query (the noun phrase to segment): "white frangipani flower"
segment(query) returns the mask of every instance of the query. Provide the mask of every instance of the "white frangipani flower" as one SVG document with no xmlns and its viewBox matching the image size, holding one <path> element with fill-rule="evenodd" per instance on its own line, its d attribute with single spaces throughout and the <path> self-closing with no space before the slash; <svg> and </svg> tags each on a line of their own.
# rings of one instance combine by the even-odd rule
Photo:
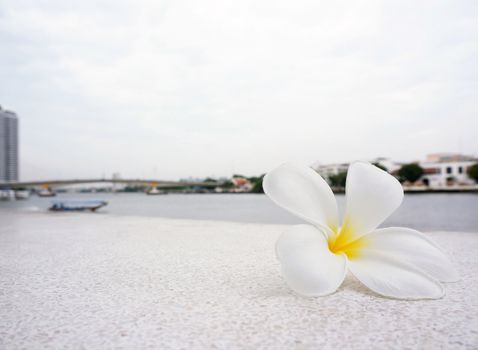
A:
<svg viewBox="0 0 478 350">
<path fill-rule="evenodd" d="M 448 282 L 457 281 L 457 274 L 447 257 L 435 243 L 421 233 L 412 229 L 397 227 L 376 229 L 386 218 L 399 207 L 403 198 L 403 190 L 401 184 L 390 174 L 368 163 L 356 161 L 349 168 L 346 184 L 346 209 L 342 226 L 339 226 L 338 211 L 336 201 L 332 191 L 324 179 L 311 168 L 287 163 L 270 172 L 265 176 L 263 184 L 264 191 L 275 203 L 312 225 L 295 225 L 281 235 L 276 244 L 276 253 L 281 266 L 283 276 L 288 285 L 297 293 L 307 296 L 322 296 L 335 292 L 342 283 L 348 270 L 369 289 L 384 296 L 403 299 L 434 299 L 444 296 L 444 290 L 439 281 Z"/>
</svg>

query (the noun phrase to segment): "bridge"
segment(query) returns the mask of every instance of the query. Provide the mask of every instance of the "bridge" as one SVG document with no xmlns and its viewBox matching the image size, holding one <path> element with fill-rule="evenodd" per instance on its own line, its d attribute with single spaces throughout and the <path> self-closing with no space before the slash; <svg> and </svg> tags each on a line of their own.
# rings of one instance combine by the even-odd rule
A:
<svg viewBox="0 0 478 350">
<path fill-rule="evenodd" d="M 81 179 L 59 180 L 26 181 L 12 182 L 0 182 L 0 188 L 9 189 L 27 188 L 38 187 L 49 188 L 53 186 L 62 186 L 79 184 L 100 183 L 123 184 L 142 185 L 146 185 L 151 187 L 167 189 L 167 188 L 190 187 L 214 188 L 223 184 L 220 182 L 199 182 L 169 181 L 165 181 L 153 179 L 107 179 L 103 178 L 101 179 Z"/>
</svg>

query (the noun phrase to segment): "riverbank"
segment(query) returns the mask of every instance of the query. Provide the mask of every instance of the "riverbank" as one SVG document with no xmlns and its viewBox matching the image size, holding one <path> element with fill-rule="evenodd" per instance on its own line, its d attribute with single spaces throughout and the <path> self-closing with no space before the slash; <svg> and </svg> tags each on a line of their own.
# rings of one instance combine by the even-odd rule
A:
<svg viewBox="0 0 478 350">
<path fill-rule="evenodd" d="M 458 186 L 429 187 L 423 186 L 403 186 L 404 193 L 411 194 L 417 194 L 450 193 L 474 193 L 474 194 L 478 193 L 478 185 L 462 185 Z M 345 194 L 345 188 L 332 188 L 333 192 L 337 194 Z"/>
<path fill-rule="evenodd" d="M 462 277 L 460 282 L 446 285 L 447 296 L 440 300 L 410 302 L 380 298 L 370 292 L 349 276 L 338 292 L 324 298 L 303 298 L 292 293 L 282 281 L 274 254 L 274 242 L 285 226 L 281 225 L 182 220 L 91 214 L 54 214 L 40 213 L 15 213 L 2 217 L 0 232 L 0 348 L 65 349 L 198 348 L 352 348 L 356 349 L 389 348 L 470 349 L 478 344 L 477 298 L 478 290 L 477 265 L 478 233 L 435 232 L 430 234 L 453 258 Z"/>
</svg>

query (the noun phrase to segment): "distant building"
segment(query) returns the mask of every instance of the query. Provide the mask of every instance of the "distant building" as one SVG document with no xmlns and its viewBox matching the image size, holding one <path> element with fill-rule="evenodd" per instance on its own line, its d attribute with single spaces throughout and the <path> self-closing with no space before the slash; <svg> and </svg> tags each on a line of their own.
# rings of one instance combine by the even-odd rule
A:
<svg viewBox="0 0 478 350">
<path fill-rule="evenodd" d="M 423 184 L 432 188 L 437 188 L 449 186 L 469 185 L 473 185 L 474 181 L 467 176 L 467 169 L 478 161 L 476 158 L 469 156 L 459 154 L 443 153 L 429 154 L 425 161 L 418 163 L 424 170 L 424 174 L 421 179 Z"/>
<path fill-rule="evenodd" d="M 10 111 L 5 110 L 0 107 L 0 181 L 4 181 L 8 182 L 13 181 L 18 181 L 19 174 L 18 165 L 18 119 L 15 113 Z"/>
<path fill-rule="evenodd" d="M 323 164 L 321 164 L 317 162 L 318 163 L 314 163 L 311 167 L 318 173 L 330 184 L 330 177 L 336 175 L 340 173 L 347 172 L 350 163 Z"/>
<path fill-rule="evenodd" d="M 426 158 L 426 162 L 436 162 L 434 163 L 442 162 L 440 163 L 447 162 L 455 162 L 468 161 L 472 161 L 476 162 L 476 158 L 472 156 L 464 155 L 456 153 L 435 153 L 433 154 L 429 154 Z"/>
<path fill-rule="evenodd" d="M 249 192 L 252 190 L 253 186 L 251 182 L 247 179 L 243 177 L 233 177 L 231 181 L 232 181 L 234 187 L 233 188 L 233 192 Z"/>
</svg>

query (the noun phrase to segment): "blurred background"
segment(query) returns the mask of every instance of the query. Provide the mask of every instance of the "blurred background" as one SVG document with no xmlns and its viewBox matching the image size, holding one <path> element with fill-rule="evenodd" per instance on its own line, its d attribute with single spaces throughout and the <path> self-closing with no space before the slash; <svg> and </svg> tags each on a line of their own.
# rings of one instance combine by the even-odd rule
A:
<svg viewBox="0 0 478 350">
<path fill-rule="evenodd" d="M 15 0 L 0 2 L 0 184 L 5 200 L 0 209 L 45 209 L 49 204 L 37 197 L 21 202 L 13 200 L 39 193 L 66 198 L 107 198 L 111 213 L 145 214 L 135 209 L 120 209 L 128 201 L 114 196 L 117 192 L 141 192 L 128 208 L 148 207 L 144 201 L 151 201 L 150 215 L 180 216 L 219 219 L 289 222 L 279 209 L 264 209 L 269 203 L 263 196 L 237 198 L 236 193 L 261 192 L 261 175 L 290 159 L 313 167 L 327 179 L 336 192 L 342 193 L 348 164 L 356 159 L 371 161 L 400 179 L 408 193 L 406 201 L 413 201 L 404 217 L 429 218 L 415 227 L 477 230 L 473 212 L 477 205 L 478 107 L 478 3 L 474 1 L 353 1 L 238 1 L 123 1 L 85 0 L 80 2 Z M 163 196 L 145 197 L 143 191 L 171 195 L 180 202 Z M 206 197 L 178 196 L 190 193 L 205 193 Z M 436 214 L 437 207 L 449 214 Z M 250 214 L 239 209 L 245 205 Z"/>
</svg>

